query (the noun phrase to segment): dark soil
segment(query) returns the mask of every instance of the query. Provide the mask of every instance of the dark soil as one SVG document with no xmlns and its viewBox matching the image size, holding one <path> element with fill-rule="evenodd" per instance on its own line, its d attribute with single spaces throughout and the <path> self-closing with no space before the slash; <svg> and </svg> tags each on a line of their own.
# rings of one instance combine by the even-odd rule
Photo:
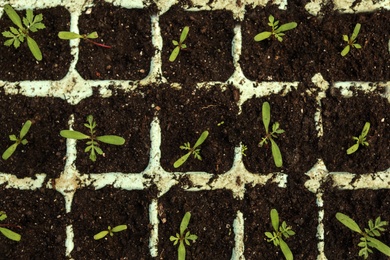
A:
<svg viewBox="0 0 390 260">
<path fill-rule="evenodd" d="M 70 13 L 63 7 L 55 7 L 57 8 L 42 9 L 34 10 L 34 15 L 43 14 L 43 22 L 47 28 L 38 31 L 30 35 L 38 44 L 42 53 L 43 59 L 39 63 L 33 56 L 28 47 L 26 41 L 16 50 L 13 46 L 9 47 L 4 45 L 5 37 L 1 36 L 0 47 L 0 79 L 9 81 L 32 80 L 60 80 L 66 75 L 69 69 L 69 65 L 72 59 L 70 52 L 69 42 L 59 39 L 57 35 L 59 31 L 69 31 Z M 0 32 L 9 30 L 10 26 L 16 27 L 4 12 L 0 20 Z M 23 10 L 22 12 L 17 12 L 20 17 L 24 17 L 27 13 Z"/>
<path fill-rule="evenodd" d="M 15 189 L 6 189 L 3 185 L 0 188 L 0 210 L 6 212 L 8 217 L 0 223 L 2 225 L 6 223 L 13 226 L 6 227 L 21 235 L 21 240 L 17 242 L 8 239 L 1 234 L 0 237 L 0 259 L 57 259 L 65 259 L 66 219 L 64 198 L 61 194 L 53 190 L 43 189 L 32 191 L 23 191 Z"/>
</svg>

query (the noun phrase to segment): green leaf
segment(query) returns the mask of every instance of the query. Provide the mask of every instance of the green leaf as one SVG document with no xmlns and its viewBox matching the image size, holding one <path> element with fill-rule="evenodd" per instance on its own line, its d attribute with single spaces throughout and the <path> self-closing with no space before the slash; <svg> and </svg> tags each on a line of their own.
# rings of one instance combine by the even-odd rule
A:
<svg viewBox="0 0 390 260">
<path fill-rule="evenodd" d="M 19 144 L 15 143 L 13 144 L 9 147 L 6 150 L 2 155 L 2 159 L 5 160 L 7 160 L 15 151 L 18 145 Z"/>
<path fill-rule="evenodd" d="M 23 26 L 20 17 L 15 11 L 9 4 L 6 4 L 4 7 L 4 9 L 6 13 L 13 23 L 20 28 L 23 29 Z"/>
<path fill-rule="evenodd" d="M 273 236 L 271 232 L 265 232 L 265 236 L 266 236 L 271 239 L 273 238 Z"/>
<path fill-rule="evenodd" d="M 275 32 L 278 33 L 286 31 L 293 29 L 297 27 L 297 23 L 295 22 L 289 22 L 291 23 L 284 24 L 279 27 Z"/>
<path fill-rule="evenodd" d="M 366 122 L 363 128 L 361 135 L 364 137 L 366 137 L 370 128 L 370 123 L 368 122 Z"/>
<path fill-rule="evenodd" d="M 179 42 L 175 40 L 172 40 L 173 45 L 177 46 L 178 44 L 179 46 Z"/>
<path fill-rule="evenodd" d="M 60 133 L 61 136 L 65 138 L 67 138 L 79 140 L 89 139 L 91 137 L 89 136 L 84 134 L 78 131 L 70 130 L 61 130 Z"/>
<path fill-rule="evenodd" d="M 2 221 L 6 219 L 7 217 L 6 213 L 4 211 L 0 211 L 0 221 Z"/>
<path fill-rule="evenodd" d="M 350 50 L 350 46 L 348 45 L 342 50 L 341 54 L 342 56 L 346 56 L 349 52 Z"/>
<path fill-rule="evenodd" d="M 93 39 L 94 39 L 98 38 L 98 34 L 95 30 L 95 32 L 93 32 L 87 35 L 86 38 Z"/>
<path fill-rule="evenodd" d="M 16 241 L 20 241 L 21 239 L 21 235 L 6 228 L 0 227 L 0 231 L 3 235 L 12 240 Z"/>
<path fill-rule="evenodd" d="M 98 233 L 95 235 L 94 234 L 94 239 L 97 240 L 104 238 L 109 232 L 108 230 L 103 230 L 105 231 L 102 231 Z"/>
<path fill-rule="evenodd" d="M 390 256 L 390 247 L 385 244 L 377 239 L 376 238 L 368 237 L 367 236 L 367 240 L 372 243 L 375 248 L 384 254 L 388 256 Z"/>
<path fill-rule="evenodd" d="M 61 31 L 58 33 L 58 37 L 61 39 L 65 40 L 69 40 L 73 39 L 82 38 L 82 36 L 76 33 L 72 32 L 65 31 Z"/>
<path fill-rule="evenodd" d="M 198 236 L 194 234 L 192 234 L 188 236 L 187 239 L 194 241 L 198 238 Z"/>
<path fill-rule="evenodd" d="M 271 144 L 271 148 L 274 161 L 276 167 L 282 167 L 283 163 L 282 156 L 279 148 L 275 141 L 271 138 L 270 137 Z"/>
<path fill-rule="evenodd" d="M 186 252 L 184 244 L 181 240 L 178 248 L 178 260 L 185 260 L 186 254 Z"/>
<path fill-rule="evenodd" d="M 267 31 L 265 32 L 264 32 L 257 34 L 254 38 L 255 41 L 261 41 L 266 39 L 270 37 L 272 34 L 273 33 Z"/>
<path fill-rule="evenodd" d="M 347 149 L 347 153 L 348 155 L 353 153 L 357 151 L 359 147 L 359 143 L 357 143 L 355 144 L 349 148 Z"/>
<path fill-rule="evenodd" d="M 181 222 L 180 227 L 180 234 L 182 237 L 184 233 L 187 228 L 191 217 L 191 213 L 190 212 L 186 212 Z"/>
<path fill-rule="evenodd" d="M 4 31 L 2 34 L 4 37 L 11 38 L 15 37 L 14 34 L 9 31 Z"/>
<path fill-rule="evenodd" d="M 264 102 L 262 106 L 262 118 L 266 133 L 268 134 L 269 132 L 270 114 L 270 104 L 268 102 Z"/>
<path fill-rule="evenodd" d="M 10 46 L 14 43 L 14 39 L 8 39 L 10 40 L 6 40 L 4 43 L 5 46 Z M 15 48 L 17 48 L 16 46 Z"/>
<path fill-rule="evenodd" d="M 358 22 L 355 27 L 351 37 L 351 41 L 354 41 L 357 37 L 359 33 L 361 26 L 360 22 L 359 24 Z"/>
<path fill-rule="evenodd" d="M 172 52 L 169 58 L 170 63 L 171 62 L 175 61 L 180 51 L 180 47 L 178 46 L 176 46 Z"/>
<path fill-rule="evenodd" d="M 293 255 L 290 249 L 287 244 L 287 242 L 286 244 L 282 238 L 279 238 L 280 247 L 286 259 L 287 260 L 293 260 Z"/>
<path fill-rule="evenodd" d="M 206 130 L 207 131 L 202 132 L 201 136 L 198 139 L 193 148 L 194 149 L 195 149 L 199 146 L 205 141 L 209 134 L 210 133 Z"/>
<path fill-rule="evenodd" d="M 279 217 L 278 213 L 276 209 L 271 209 L 270 215 L 271 219 L 271 222 L 273 227 L 276 232 L 280 231 L 279 230 Z"/>
<path fill-rule="evenodd" d="M 102 149 L 100 147 L 96 146 L 94 146 L 93 149 L 100 155 L 104 154 L 103 153 Z"/>
<path fill-rule="evenodd" d="M 24 37 L 20 37 L 22 38 L 14 38 L 13 44 L 14 48 L 17 48 L 15 49 L 19 48 L 20 44 L 21 41 L 24 40 Z"/>
<path fill-rule="evenodd" d="M 114 232 L 119 232 L 127 229 L 127 225 L 119 225 L 113 228 L 112 229 L 111 231 Z"/>
<path fill-rule="evenodd" d="M 36 60 L 41 61 L 42 59 L 42 54 L 40 50 L 38 45 L 35 40 L 34 41 L 31 37 L 27 36 L 27 40 L 28 46 L 29 48 Z"/>
<path fill-rule="evenodd" d="M 96 137 L 96 139 L 104 143 L 115 145 L 123 145 L 125 143 L 125 139 L 119 136 L 113 135 L 103 135 L 105 136 L 100 136 Z"/>
<path fill-rule="evenodd" d="M 29 120 L 27 120 L 22 127 L 21 131 L 20 132 L 20 139 L 23 139 L 28 132 L 31 126 L 32 122 Z"/>
<path fill-rule="evenodd" d="M 173 163 L 174 168 L 178 168 L 179 167 L 188 159 L 191 154 L 191 152 L 188 152 L 188 153 L 179 158 L 177 161 L 175 161 L 174 165 Z"/>
<path fill-rule="evenodd" d="M 182 31 L 180 38 L 180 43 L 183 43 L 185 40 L 188 34 L 189 30 L 189 26 L 185 26 Z"/>
<path fill-rule="evenodd" d="M 362 232 L 360 228 L 356 222 L 348 216 L 342 213 L 338 212 L 337 214 L 336 212 L 336 218 L 344 225 L 353 231 L 358 232 L 356 233 L 362 234 Z"/>
<path fill-rule="evenodd" d="M 28 24 L 26 26 L 27 28 L 29 24 L 33 23 L 34 18 L 33 11 L 31 9 L 27 9 L 26 12 L 26 17 L 28 21 Z"/>
<path fill-rule="evenodd" d="M 354 45 L 353 43 L 353 47 L 357 48 L 355 49 L 360 49 L 363 47 L 359 44 L 355 43 Z"/>
</svg>

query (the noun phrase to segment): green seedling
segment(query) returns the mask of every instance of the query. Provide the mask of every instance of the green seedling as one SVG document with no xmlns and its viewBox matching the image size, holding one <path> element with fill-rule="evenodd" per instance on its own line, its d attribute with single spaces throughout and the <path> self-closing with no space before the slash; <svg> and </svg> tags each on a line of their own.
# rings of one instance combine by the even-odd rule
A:
<svg viewBox="0 0 390 260">
<path fill-rule="evenodd" d="M 348 216 L 342 213 L 338 212 L 336 215 L 337 220 L 347 227 L 351 230 L 358 233 L 362 236 L 358 245 L 361 248 L 359 252 L 359 256 L 361 256 L 367 259 L 370 253 L 374 253 L 371 248 L 375 248 L 379 251 L 388 256 L 390 256 L 390 247 L 383 243 L 374 237 L 379 237 L 381 232 L 385 231 L 384 225 L 385 226 L 389 225 L 387 221 L 382 221 L 380 216 L 376 218 L 375 223 L 371 218 L 368 222 L 369 228 L 364 228 L 364 233 L 361 229 L 357 223 L 352 219 Z"/>
<path fill-rule="evenodd" d="M 341 54 L 342 56 L 346 56 L 349 52 L 351 48 L 354 48 L 359 49 L 363 47 L 360 44 L 356 43 L 356 39 L 359 33 L 361 27 L 361 23 L 357 23 L 354 29 L 351 37 L 349 39 L 348 35 L 343 35 L 343 39 L 348 45 L 342 50 Z"/>
<path fill-rule="evenodd" d="M 187 37 L 189 30 L 189 26 L 185 26 L 182 31 L 179 42 L 175 40 L 172 40 L 173 45 L 176 46 L 172 52 L 169 58 L 170 63 L 171 62 L 175 61 L 180 51 L 180 50 L 188 48 L 187 47 L 187 46 L 184 42 Z"/>
<path fill-rule="evenodd" d="M 114 135 L 110 135 L 96 136 L 95 131 L 96 125 L 96 121 L 94 121 L 93 116 L 89 115 L 87 118 L 87 122 L 83 125 L 88 128 L 90 132 L 90 135 L 87 135 L 78 131 L 70 130 L 63 130 L 59 133 L 62 137 L 67 138 L 79 140 L 85 140 L 90 139 L 86 142 L 87 146 L 84 151 L 90 153 L 89 159 L 95 162 L 97 158 L 96 153 L 103 156 L 103 152 L 99 145 L 98 141 L 109 144 L 116 145 L 122 145 L 125 143 L 125 139 L 119 136 Z"/>
<path fill-rule="evenodd" d="M 15 226 L 14 225 L 8 224 L 0 224 L 0 232 L 6 237 L 11 240 L 18 241 L 22 240 L 21 239 L 21 235 L 5 227 Z M 0 221 L 2 221 L 6 219 L 7 217 L 6 213 L 4 211 L 0 211 Z"/>
<path fill-rule="evenodd" d="M 368 122 L 366 122 L 359 137 L 358 137 L 353 136 L 352 138 L 357 141 L 356 142 L 354 145 L 347 149 L 347 154 L 351 154 L 357 151 L 360 145 L 365 146 L 369 146 L 369 144 L 366 140 L 366 137 L 370 128 L 370 123 Z"/>
<path fill-rule="evenodd" d="M 4 42 L 4 45 L 9 46 L 13 45 L 15 49 L 16 48 L 20 47 L 20 43 L 27 39 L 27 44 L 31 52 L 36 60 L 41 61 L 42 59 L 42 54 L 40 49 L 38 45 L 34 39 L 30 37 L 30 32 L 36 32 L 40 29 L 46 28 L 42 21 L 44 16 L 41 14 L 34 16 L 33 11 L 29 9 L 26 12 L 26 17 L 21 18 L 9 4 L 8 4 L 3 7 L 7 15 L 11 20 L 19 29 L 11 26 L 9 31 L 5 31 L 1 34 L 7 38 L 11 38 Z"/>
<path fill-rule="evenodd" d="M 64 40 L 81 39 L 85 40 L 95 45 L 106 48 L 111 48 L 111 46 L 110 46 L 96 42 L 90 39 L 97 39 L 98 37 L 98 36 L 97 32 L 93 32 L 88 34 L 85 34 L 81 35 L 73 32 L 65 31 L 61 31 L 57 34 L 59 38 Z"/>
<path fill-rule="evenodd" d="M 243 144 L 241 147 L 241 154 L 244 156 L 246 156 L 246 152 L 248 148 L 247 147 L 247 146 Z"/>
<path fill-rule="evenodd" d="M 204 131 L 196 142 L 192 149 L 189 142 L 184 143 L 184 145 L 179 148 L 183 150 L 188 150 L 189 152 L 181 157 L 176 161 L 175 162 L 173 166 L 176 168 L 180 167 L 190 156 L 192 154 L 195 156 L 193 157 L 199 160 L 203 160 L 202 159 L 200 155 L 200 148 L 198 148 L 206 139 L 208 137 L 209 133 L 208 131 Z"/>
<path fill-rule="evenodd" d="M 112 228 L 109 226 L 108 225 L 108 229 L 100 232 L 95 235 L 94 234 L 94 239 L 97 240 L 104 238 L 107 235 L 113 236 L 114 234 L 115 233 L 126 230 L 127 229 L 127 225 L 119 225 Z"/>
<path fill-rule="evenodd" d="M 296 22 L 292 22 L 278 26 L 279 22 L 278 20 L 275 21 L 274 17 L 270 14 L 268 18 L 269 22 L 268 24 L 272 29 L 272 31 L 268 31 L 262 32 L 256 35 L 254 38 L 255 41 L 261 41 L 273 36 L 281 42 L 284 41 L 282 37 L 286 34 L 282 32 L 284 32 L 293 29 L 297 27 L 297 23 Z"/>
<path fill-rule="evenodd" d="M 282 156 L 279 148 L 273 138 L 277 138 L 277 134 L 281 134 L 284 133 L 284 130 L 279 128 L 279 124 L 280 123 L 276 122 L 272 125 L 272 130 L 271 134 L 269 131 L 270 115 L 270 106 L 268 102 L 264 102 L 262 106 L 262 118 L 266 133 L 266 135 L 259 144 L 259 147 L 261 147 L 265 144 L 268 144 L 268 141 L 272 142 L 271 143 L 272 154 L 276 167 L 282 167 L 283 163 Z"/>
<path fill-rule="evenodd" d="M 273 232 L 265 232 L 265 236 L 268 238 L 266 242 L 273 242 L 274 245 L 280 247 L 283 254 L 287 260 L 291 260 L 293 259 L 293 255 L 290 249 L 287 244 L 283 239 L 283 237 L 287 239 L 291 236 L 295 235 L 295 233 L 289 225 L 288 227 L 285 221 L 283 221 L 281 227 L 279 224 L 279 217 L 278 213 L 276 209 L 272 209 L 270 213 L 271 220 L 272 226 L 274 230 Z"/>
<path fill-rule="evenodd" d="M 185 260 L 186 254 L 185 244 L 189 246 L 190 245 L 190 241 L 191 239 L 194 243 L 198 237 L 194 234 L 191 234 L 190 231 L 185 232 L 187 229 L 191 216 L 190 212 L 186 212 L 181 222 L 180 227 L 180 233 L 176 233 L 176 236 L 170 236 L 170 241 L 172 241 L 173 245 L 177 245 L 179 242 L 178 253 L 178 260 Z"/>
<path fill-rule="evenodd" d="M 8 136 L 11 141 L 14 141 L 14 144 L 13 144 L 6 149 L 2 155 L 2 159 L 7 160 L 15 151 L 18 146 L 18 145 L 22 144 L 25 145 L 29 142 L 25 139 L 24 138 L 28 132 L 32 124 L 30 120 L 27 120 L 22 127 L 18 137 L 15 137 L 17 136 L 13 134 Z"/>
</svg>

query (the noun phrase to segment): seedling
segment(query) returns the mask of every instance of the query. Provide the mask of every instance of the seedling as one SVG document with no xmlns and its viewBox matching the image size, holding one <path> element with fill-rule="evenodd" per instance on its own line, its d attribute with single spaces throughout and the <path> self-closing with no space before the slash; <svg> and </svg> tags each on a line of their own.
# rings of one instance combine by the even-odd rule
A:
<svg viewBox="0 0 390 260">
<path fill-rule="evenodd" d="M 180 51 L 180 50 L 188 48 L 187 47 L 187 46 L 184 42 L 188 34 L 189 30 L 189 26 L 185 26 L 182 31 L 179 42 L 175 40 L 172 40 L 173 45 L 176 46 L 172 52 L 169 58 L 170 63 L 171 62 L 175 61 Z"/>
<path fill-rule="evenodd" d="M 349 52 L 351 48 L 354 48 L 359 49 L 363 47 L 360 44 L 356 43 L 356 39 L 359 33 L 361 27 L 361 23 L 357 23 L 354 29 L 351 37 L 349 39 L 348 35 L 343 35 L 343 39 L 348 45 L 342 50 L 341 54 L 342 56 L 346 56 Z"/>
<path fill-rule="evenodd" d="M 31 126 L 31 121 L 29 120 L 27 120 L 22 127 L 18 137 L 15 137 L 17 136 L 13 134 L 8 136 L 11 141 L 14 141 L 14 144 L 13 144 L 6 149 L 2 155 L 2 159 L 7 160 L 15 151 L 18 146 L 18 145 L 22 144 L 25 145 L 29 142 L 25 139 L 24 138 L 28 132 Z"/>
<path fill-rule="evenodd" d="M 297 23 L 295 22 L 289 22 L 289 23 L 278 26 L 279 22 L 278 20 L 275 21 L 274 17 L 270 14 L 268 18 L 269 22 L 268 24 L 272 29 L 272 31 L 268 31 L 262 32 L 256 35 L 254 38 L 255 41 L 261 41 L 273 36 L 281 42 L 284 41 L 282 37 L 286 34 L 282 32 L 284 32 L 293 29 L 297 27 Z"/>
<path fill-rule="evenodd" d="M 94 120 L 92 115 L 87 116 L 87 122 L 83 125 L 88 128 L 90 132 L 90 135 L 87 135 L 78 131 L 70 130 L 63 130 L 59 133 L 62 137 L 67 138 L 79 140 L 83 140 L 90 139 L 86 142 L 87 146 L 84 151 L 90 153 L 89 159 L 95 162 L 97 158 L 96 153 L 100 155 L 104 154 L 97 141 L 109 144 L 116 145 L 122 145 L 125 143 L 125 139 L 121 137 L 114 135 L 110 135 L 96 136 L 95 134 L 96 130 L 95 129 L 97 124 Z"/>
<path fill-rule="evenodd" d="M 262 142 L 259 142 L 259 147 L 261 147 L 265 144 L 268 144 L 268 141 L 272 142 L 271 143 L 272 154 L 276 167 L 282 167 L 283 163 L 282 156 L 279 148 L 273 138 L 277 138 L 277 134 L 281 134 L 285 132 L 284 130 L 279 128 L 279 124 L 280 123 L 276 122 L 272 125 L 272 131 L 273 132 L 269 133 L 270 113 L 270 106 L 268 102 L 264 102 L 262 106 L 262 118 L 266 133 L 266 136 L 262 138 Z"/>
<path fill-rule="evenodd" d="M 186 212 L 181 222 L 180 227 L 180 234 L 176 232 L 176 236 L 170 236 L 170 241 L 172 241 L 173 245 L 177 245 L 179 242 L 178 253 L 178 260 L 185 260 L 186 254 L 185 244 L 189 246 L 190 245 L 190 241 L 191 239 L 194 243 L 198 237 L 194 234 L 191 234 L 190 231 L 185 232 L 187 229 L 191 216 L 190 212 Z"/>
<path fill-rule="evenodd" d="M 288 227 L 285 221 L 283 221 L 281 227 L 279 224 L 279 217 L 278 213 L 276 209 L 272 209 L 270 213 L 271 221 L 274 230 L 271 234 L 271 232 L 265 232 L 265 236 L 268 237 L 267 242 L 273 242 L 274 245 L 280 247 L 284 256 L 285 256 L 286 260 L 291 260 L 293 259 L 293 255 L 290 249 L 287 244 L 283 239 L 283 237 L 287 239 L 291 236 L 295 235 L 295 233 L 289 225 Z"/>
<path fill-rule="evenodd" d="M 107 235 L 113 236 L 114 234 L 115 233 L 126 230 L 127 229 L 127 225 L 119 225 L 112 228 L 109 226 L 108 225 L 108 229 L 100 232 L 95 235 L 94 234 L 94 239 L 97 240 L 104 238 Z"/>
<path fill-rule="evenodd" d="M 13 226 L 9 224 L 0 224 L 0 232 L 6 237 L 11 240 L 18 241 L 22 240 L 21 239 L 21 235 L 5 227 L 8 226 Z M 2 221 L 6 219 L 7 217 L 6 213 L 4 211 L 0 211 L 0 221 Z"/>
<path fill-rule="evenodd" d="M 98 36 L 97 32 L 93 32 L 88 34 L 85 34 L 81 35 L 73 32 L 65 31 L 61 31 L 57 34 L 59 38 L 64 40 L 79 39 L 83 39 L 91 43 L 101 47 L 107 48 L 111 48 L 111 46 L 110 46 L 96 42 L 90 39 L 94 39 L 98 38 Z"/>
<path fill-rule="evenodd" d="M 209 133 L 208 131 L 204 131 L 196 142 L 192 149 L 189 142 L 184 143 L 184 145 L 179 148 L 183 150 L 188 150 L 189 152 L 181 157 L 176 161 L 175 162 L 173 166 L 176 168 L 180 167 L 190 156 L 192 154 L 195 156 L 193 157 L 199 160 L 203 160 L 202 159 L 200 155 L 200 148 L 198 148 L 206 139 L 208 137 Z"/>
<path fill-rule="evenodd" d="M 336 215 L 337 220 L 347 227 L 351 230 L 358 233 L 362 236 L 360 239 L 361 242 L 357 245 L 361 248 L 359 252 L 359 256 L 361 256 L 367 259 L 370 253 L 374 253 L 371 248 L 375 248 L 384 254 L 390 257 L 390 247 L 383 243 L 374 237 L 379 237 L 381 232 L 385 231 L 384 225 L 385 226 L 389 225 L 387 221 L 382 221 L 380 216 L 376 218 L 375 223 L 371 218 L 368 222 L 369 228 L 364 228 L 364 233 L 360 228 L 358 224 L 352 219 L 348 216 L 342 213 L 338 212 Z"/>
<path fill-rule="evenodd" d="M 42 59 L 42 54 L 40 49 L 38 45 L 34 39 L 30 37 L 30 32 L 36 32 L 40 29 L 46 28 L 42 21 L 44 16 L 41 14 L 34 16 L 31 9 L 26 10 L 26 17 L 23 17 L 23 24 L 20 17 L 10 5 L 6 4 L 4 7 L 4 10 L 13 23 L 18 27 L 18 29 L 11 26 L 9 31 L 5 31 L 1 34 L 7 38 L 11 38 L 4 42 L 4 45 L 9 46 L 13 45 L 16 50 L 19 47 L 21 42 L 24 42 L 25 38 L 27 39 L 27 44 L 31 52 L 36 60 L 41 61 Z"/>
<path fill-rule="evenodd" d="M 352 138 L 357 141 L 356 142 L 354 145 L 347 149 L 347 154 L 351 154 L 357 151 L 360 145 L 365 146 L 369 146 L 369 144 L 366 140 L 366 137 L 370 128 L 370 123 L 368 122 L 366 122 L 359 137 L 358 137 L 353 136 Z"/>
</svg>

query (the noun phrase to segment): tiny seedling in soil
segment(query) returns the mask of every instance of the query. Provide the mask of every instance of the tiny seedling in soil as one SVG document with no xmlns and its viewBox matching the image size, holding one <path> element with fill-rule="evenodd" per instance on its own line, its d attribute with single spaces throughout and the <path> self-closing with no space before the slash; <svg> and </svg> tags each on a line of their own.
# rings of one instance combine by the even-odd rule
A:
<svg viewBox="0 0 390 260">
<path fill-rule="evenodd" d="M 351 154 L 357 151 L 360 145 L 365 146 L 369 146 L 369 144 L 366 140 L 366 137 L 370 128 L 370 123 L 368 122 L 366 122 L 361 133 L 358 137 L 353 136 L 353 139 L 357 141 L 356 142 L 354 145 L 347 149 L 347 154 Z"/>
<path fill-rule="evenodd" d="M 185 260 L 186 254 L 185 244 L 189 246 L 190 244 L 189 240 L 192 240 L 194 243 L 198 237 L 194 234 L 191 234 L 190 231 L 185 232 L 187 229 L 191 216 L 190 212 L 186 212 L 181 222 L 180 227 L 180 234 L 176 232 L 176 236 L 170 236 L 170 242 L 171 240 L 175 246 L 179 243 L 178 252 L 178 260 Z"/>
<path fill-rule="evenodd" d="M 255 41 L 261 41 L 273 36 L 281 42 L 283 41 L 283 36 L 285 35 L 284 31 L 287 31 L 293 29 L 297 27 L 297 23 L 295 22 L 289 22 L 289 23 L 278 26 L 279 22 L 278 20 L 275 21 L 274 17 L 270 14 L 268 18 L 269 22 L 268 24 L 272 29 L 272 31 L 268 31 L 262 32 L 256 35 L 254 38 Z"/>
<path fill-rule="evenodd" d="M 274 230 L 273 232 L 265 232 L 265 236 L 270 239 L 267 239 L 267 242 L 273 242 L 274 246 L 279 246 L 281 249 L 283 254 L 287 260 L 291 260 L 293 259 L 293 255 L 290 249 L 287 244 L 283 239 L 283 237 L 288 238 L 291 236 L 295 235 L 295 233 L 291 228 L 291 227 L 287 225 L 285 221 L 283 221 L 281 227 L 279 224 L 279 217 L 278 213 L 276 209 L 272 209 L 270 213 L 271 220 L 272 226 Z"/>
<path fill-rule="evenodd" d="M 7 226 L 9 227 L 14 225 L 6 224 L 0 224 L 0 232 L 6 237 L 12 240 L 16 241 L 20 241 L 21 239 L 21 235 L 5 227 Z M 6 219 L 7 217 L 6 213 L 4 211 L 0 211 L 0 221 L 2 221 Z"/>
<path fill-rule="evenodd" d="M 208 131 L 204 131 L 196 142 L 192 149 L 189 142 L 184 143 L 184 145 L 179 147 L 181 148 L 179 149 L 185 150 L 189 150 L 189 152 L 181 157 L 176 161 L 175 162 L 173 166 L 176 168 L 180 167 L 190 156 L 192 154 L 195 156 L 193 157 L 199 160 L 203 160 L 202 159 L 200 155 L 200 148 L 196 148 L 198 147 L 205 141 L 209 134 L 209 132 Z"/>
<path fill-rule="evenodd" d="M 95 235 L 94 234 L 94 239 L 97 240 L 104 238 L 107 235 L 113 236 L 114 234 L 115 233 L 126 230 L 127 229 L 127 225 L 119 225 L 112 228 L 109 226 L 108 225 L 108 229 L 100 232 Z"/>
<path fill-rule="evenodd" d="M 276 122 L 272 125 L 272 131 L 273 132 L 269 133 L 270 113 L 270 106 L 268 102 L 264 102 L 262 106 L 262 116 L 264 127 L 265 127 L 266 135 L 259 144 L 259 147 L 261 147 L 265 144 L 268 144 L 268 141 L 272 142 L 271 143 L 272 154 L 274 161 L 275 165 L 278 167 L 282 167 L 283 163 L 282 156 L 279 148 L 273 138 L 277 138 L 277 134 L 281 134 L 284 133 L 284 130 L 279 128 L 279 124 L 280 123 Z"/>
<path fill-rule="evenodd" d="M 61 31 L 57 34 L 59 38 L 64 40 L 79 39 L 83 39 L 91 43 L 101 47 L 107 48 L 111 48 L 112 47 L 104 44 L 98 43 L 90 39 L 97 39 L 98 37 L 98 36 L 97 32 L 93 32 L 89 34 L 85 34 L 81 35 L 73 32 L 65 31 Z"/>
<path fill-rule="evenodd" d="M 385 231 L 384 225 L 385 226 L 389 225 L 387 221 L 382 221 L 380 216 L 376 218 L 375 223 L 371 218 L 368 223 L 369 228 L 364 228 L 364 233 L 360 228 L 358 224 L 352 219 L 348 216 L 342 213 L 338 212 L 336 215 L 337 220 L 347 227 L 351 230 L 358 233 L 362 236 L 360 239 L 361 242 L 357 245 L 361 248 L 358 255 L 364 257 L 364 259 L 368 259 L 369 253 L 373 252 L 371 248 L 375 248 L 384 254 L 390 257 L 390 247 L 383 243 L 374 237 L 379 237 L 381 232 Z"/>
<path fill-rule="evenodd" d="M 30 50 L 36 60 L 41 61 L 42 59 L 42 54 L 40 49 L 38 45 L 34 39 L 30 37 L 30 32 L 36 32 L 40 29 L 46 28 L 42 21 L 44 16 L 41 14 L 34 16 L 33 11 L 29 9 L 26 12 L 26 17 L 21 18 L 9 4 L 8 4 L 3 7 L 7 15 L 11 20 L 19 29 L 11 26 L 9 31 L 5 31 L 1 34 L 7 38 L 11 38 L 4 42 L 4 45 L 9 46 L 13 45 L 15 49 L 16 48 L 20 47 L 20 43 L 27 39 L 27 43 Z"/>
<path fill-rule="evenodd" d="M 188 34 L 189 30 L 189 26 L 185 26 L 182 31 L 179 42 L 175 40 L 172 40 L 173 45 L 176 46 L 172 52 L 169 58 L 170 63 L 171 62 L 175 61 L 180 51 L 180 50 L 188 48 L 184 42 Z"/>
<path fill-rule="evenodd" d="M 354 48 L 359 49 L 363 47 L 360 44 L 356 43 L 356 39 L 359 33 L 361 27 L 361 23 L 357 23 L 354 29 L 351 37 L 349 39 L 348 35 L 343 35 L 343 39 L 348 45 L 342 50 L 341 54 L 342 56 L 346 56 L 349 52 L 351 48 Z"/>
<path fill-rule="evenodd" d="M 14 141 L 14 144 L 13 144 L 6 149 L 2 155 L 2 159 L 7 160 L 15 151 L 19 144 L 21 144 L 25 145 L 29 142 L 25 139 L 24 138 L 28 132 L 31 126 L 31 121 L 29 120 L 27 120 L 22 127 L 18 137 L 15 137 L 17 136 L 13 134 L 8 136 L 11 141 Z"/>
<path fill-rule="evenodd" d="M 109 144 L 116 145 L 122 145 L 125 143 L 125 139 L 119 136 L 114 135 L 110 135 L 96 136 L 95 134 L 96 130 L 95 129 L 97 124 L 94 120 L 92 115 L 87 116 L 87 122 L 83 125 L 90 130 L 90 135 L 84 134 L 78 131 L 70 130 L 63 130 L 59 133 L 62 137 L 67 138 L 79 140 L 84 140 L 89 139 L 86 144 L 85 152 L 91 152 L 89 157 L 94 163 L 96 160 L 96 153 L 103 156 L 103 152 L 99 145 L 98 141 Z"/>
</svg>

